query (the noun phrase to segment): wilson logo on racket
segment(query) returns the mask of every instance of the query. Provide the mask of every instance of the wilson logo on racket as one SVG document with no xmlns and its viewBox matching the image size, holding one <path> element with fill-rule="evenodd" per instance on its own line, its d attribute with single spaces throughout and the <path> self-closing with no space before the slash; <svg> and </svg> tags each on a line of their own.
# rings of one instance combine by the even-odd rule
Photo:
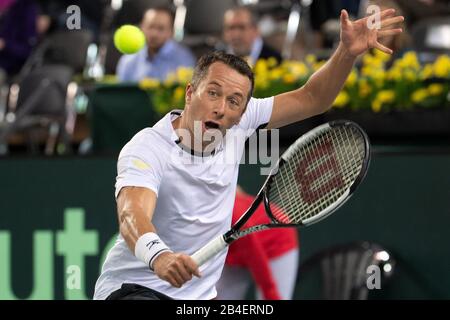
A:
<svg viewBox="0 0 450 320">
<path fill-rule="evenodd" d="M 344 187 L 344 182 L 335 155 L 334 147 L 330 141 L 326 138 L 320 148 L 316 149 L 303 158 L 299 163 L 295 176 L 301 194 L 304 201 L 309 204 L 313 204 L 323 196 L 336 189 Z"/>
</svg>

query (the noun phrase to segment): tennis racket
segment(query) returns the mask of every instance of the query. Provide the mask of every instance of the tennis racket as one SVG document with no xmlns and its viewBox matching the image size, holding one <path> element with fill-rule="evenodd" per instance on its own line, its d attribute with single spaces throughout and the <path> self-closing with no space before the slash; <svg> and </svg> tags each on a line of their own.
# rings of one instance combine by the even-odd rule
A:
<svg viewBox="0 0 450 320">
<path fill-rule="evenodd" d="M 227 233 L 218 236 L 192 255 L 198 266 L 202 265 L 234 241 L 250 233 L 277 227 L 307 226 L 317 222 L 328 216 L 341 206 L 354 192 L 365 176 L 369 165 L 370 157 L 370 145 L 366 133 L 356 124 L 350 121 L 338 120 L 321 125 L 308 132 L 295 141 L 282 155 L 270 173 L 261 189 L 250 207 L 231 228 Z M 262 201 L 272 223 L 253 226 L 242 231 L 241 228 L 255 211 Z"/>
</svg>

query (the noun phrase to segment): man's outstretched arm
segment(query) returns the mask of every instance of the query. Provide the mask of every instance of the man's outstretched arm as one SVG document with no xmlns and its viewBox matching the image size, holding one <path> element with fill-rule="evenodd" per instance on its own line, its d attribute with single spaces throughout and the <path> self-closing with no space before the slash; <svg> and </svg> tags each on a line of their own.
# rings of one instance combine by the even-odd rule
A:
<svg viewBox="0 0 450 320">
<path fill-rule="evenodd" d="M 363 18 L 352 22 L 349 18 L 348 13 L 343 9 L 340 18 L 341 29 L 340 42 L 337 49 L 327 63 L 314 73 L 303 87 L 296 90 L 285 93 L 275 96 L 272 115 L 267 128 L 278 128 L 310 117 L 324 112 L 331 106 L 344 84 L 352 68 L 357 57 L 373 47 L 391 55 L 393 51 L 377 41 L 383 37 L 397 34 L 402 32 L 402 28 L 393 28 L 393 25 L 400 23 L 404 20 L 403 16 L 395 16 L 395 9 L 388 9 L 380 12 L 380 29 L 370 28 L 368 21 L 375 18 L 374 16 Z"/>
</svg>

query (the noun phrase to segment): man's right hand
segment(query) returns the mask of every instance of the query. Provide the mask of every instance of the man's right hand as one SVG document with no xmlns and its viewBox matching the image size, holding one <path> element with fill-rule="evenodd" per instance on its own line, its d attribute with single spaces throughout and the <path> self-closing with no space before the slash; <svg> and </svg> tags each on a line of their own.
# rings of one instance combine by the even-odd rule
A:
<svg viewBox="0 0 450 320">
<path fill-rule="evenodd" d="M 153 267 L 154 271 L 159 278 L 168 282 L 173 286 L 179 288 L 188 281 L 192 279 L 192 275 L 199 277 L 201 277 L 198 266 L 192 258 L 188 255 L 182 253 L 164 252 L 157 257 L 153 263 Z"/>
</svg>

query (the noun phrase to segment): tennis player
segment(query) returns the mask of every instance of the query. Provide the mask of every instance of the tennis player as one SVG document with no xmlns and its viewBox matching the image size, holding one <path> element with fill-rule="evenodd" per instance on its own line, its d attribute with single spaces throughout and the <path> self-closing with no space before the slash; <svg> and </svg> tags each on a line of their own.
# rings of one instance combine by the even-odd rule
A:
<svg viewBox="0 0 450 320">
<path fill-rule="evenodd" d="M 380 29 L 369 28 L 368 17 L 352 22 L 344 9 L 341 13 L 341 42 L 327 63 L 314 74 L 304 86 L 296 90 L 264 99 L 251 98 L 254 82 L 253 74 L 246 62 L 235 56 L 223 53 L 211 53 L 204 56 L 197 63 L 191 83 L 186 86 L 184 111 L 171 111 L 151 128 L 140 131 L 123 147 L 118 160 L 118 172 L 115 188 L 120 234 L 115 244 L 108 254 L 95 288 L 94 299 L 213 299 L 217 295 L 215 285 L 221 274 L 226 256 L 225 250 L 199 268 L 189 256 L 217 235 L 226 232 L 230 226 L 240 160 L 246 138 L 259 127 L 276 128 L 325 112 L 333 102 L 343 85 L 357 57 L 373 47 L 392 55 L 392 50 L 377 42 L 380 37 L 401 33 L 401 29 L 390 27 L 404 20 L 402 16 L 395 16 L 395 10 L 385 10 L 380 13 Z M 232 149 L 236 150 L 232 165 L 222 159 Z M 238 135 L 239 139 L 227 139 L 230 132 L 246 132 Z"/>
</svg>

